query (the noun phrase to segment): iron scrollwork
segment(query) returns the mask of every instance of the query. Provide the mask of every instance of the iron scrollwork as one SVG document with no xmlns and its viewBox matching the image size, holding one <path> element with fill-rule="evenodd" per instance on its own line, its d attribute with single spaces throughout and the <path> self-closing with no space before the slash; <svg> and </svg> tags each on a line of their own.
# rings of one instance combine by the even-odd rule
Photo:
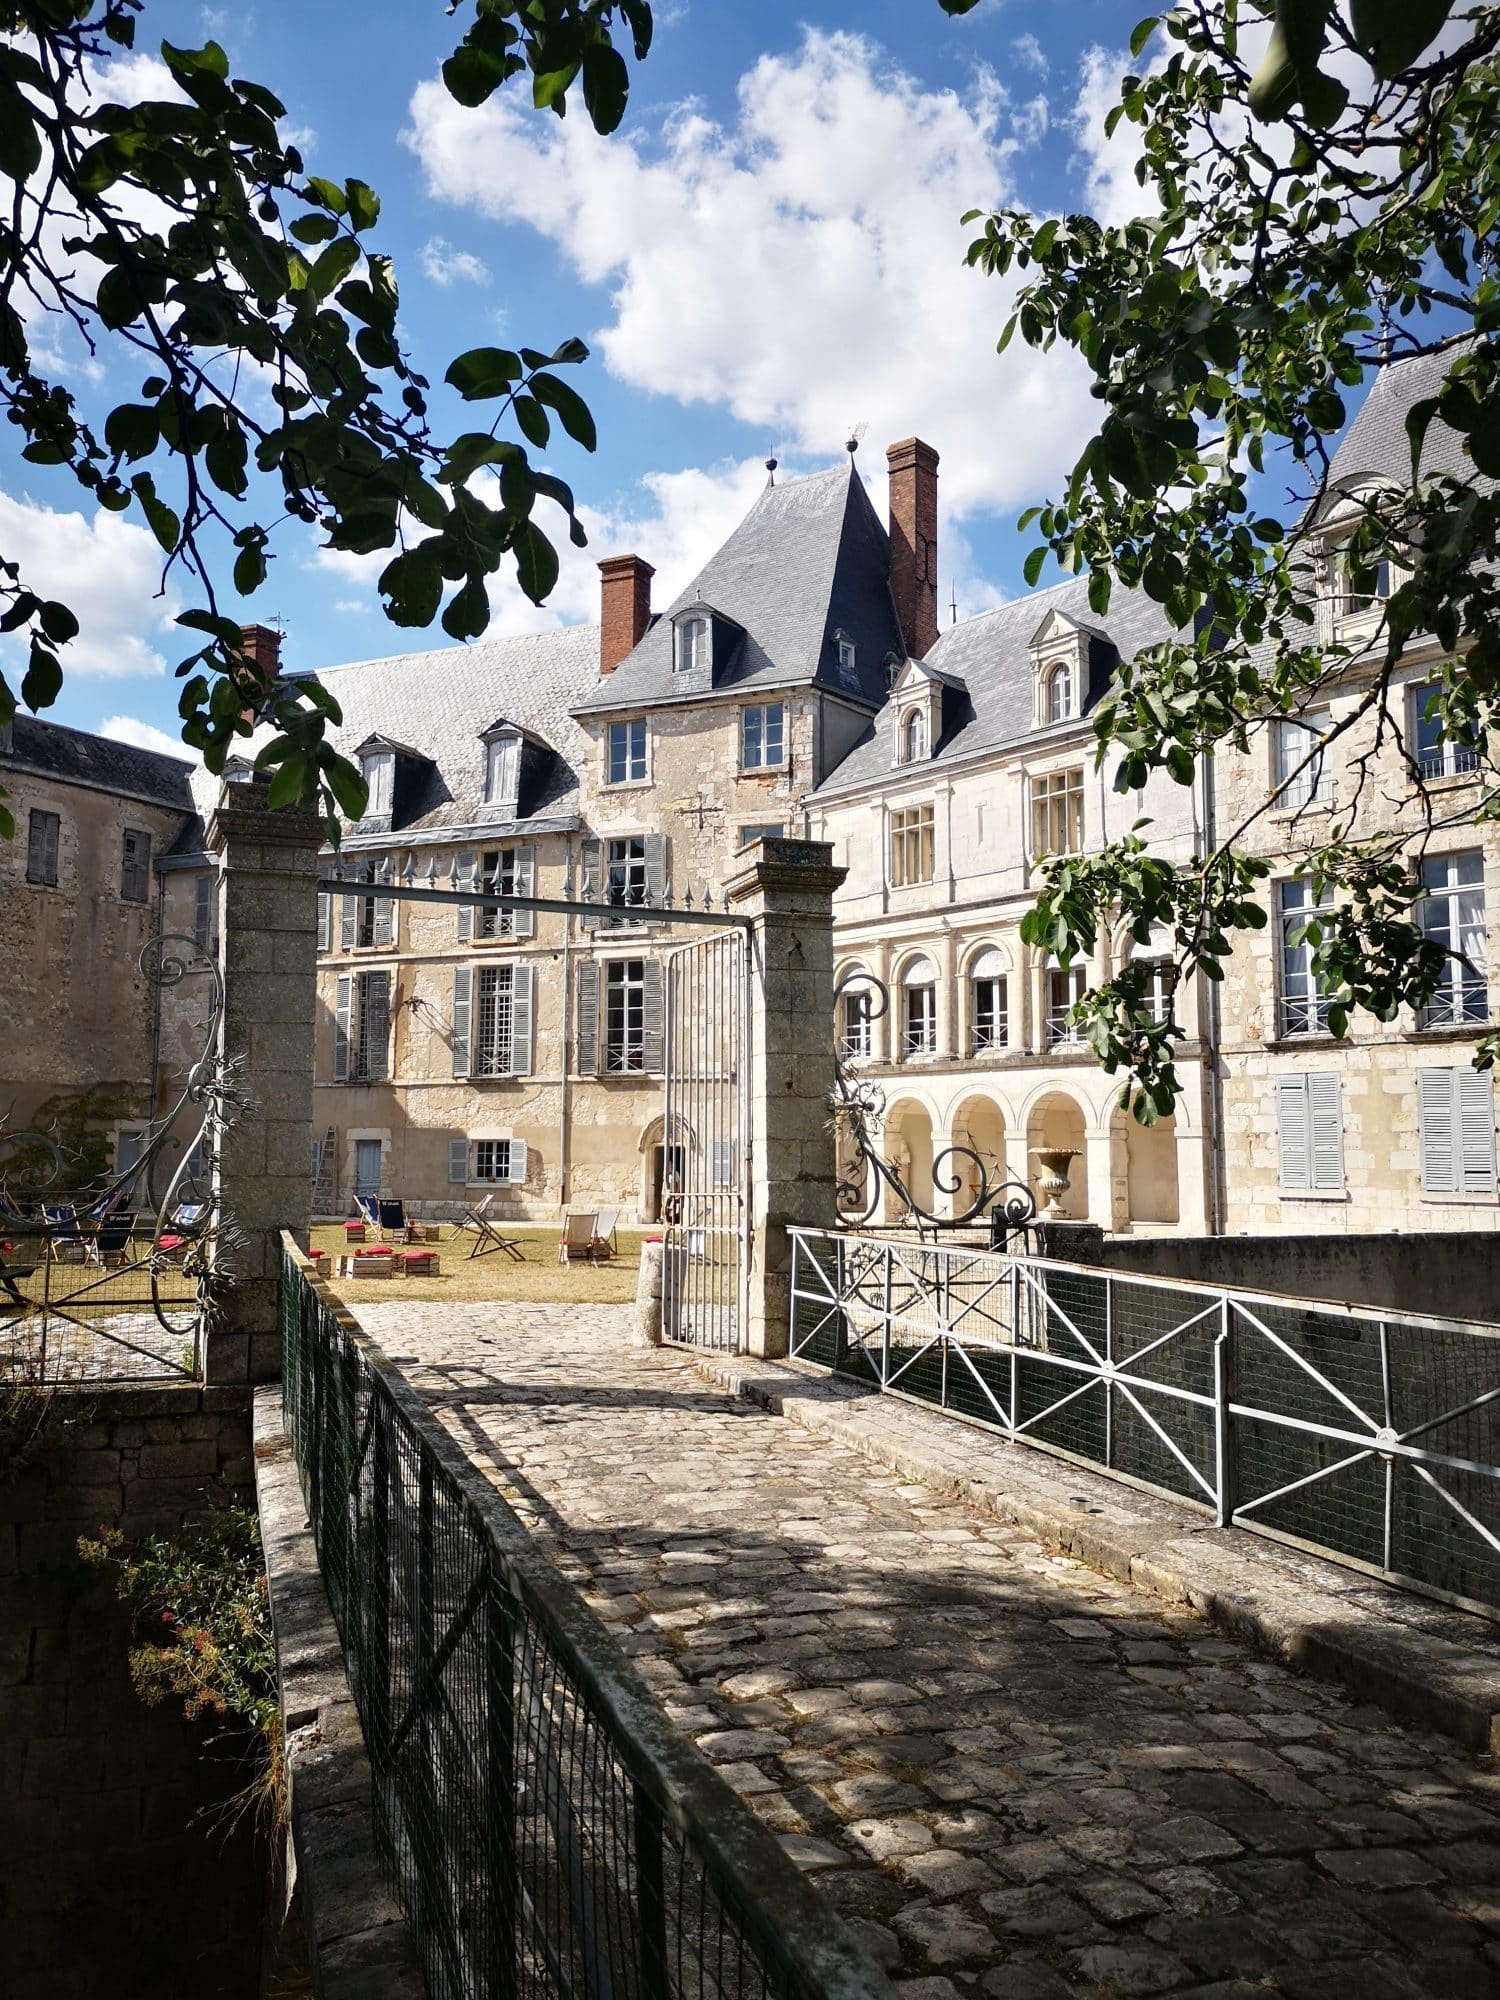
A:
<svg viewBox="0 0 1500 2000">
<path fill-rule="evenodd" d="M 933 1157 L 932 1176 L 935 1192 L 948 1197 L 961 1197 L 971 1184 L 976 1189 L 965 1205 L 941 1216 L 918 1201 L 897 1164 L 882 1151 L 875 1134 L 884 1128 L 887 1100 L 883 1087 L 854 1067 L 869 1051 L 848 1046 L 843 1029 L 844 1001 L 853 994 L 862 1004 L 858 1022 L 865 1042 L 872 1024 L 891 1015 L 892 999 L 888 988 L 865 969 L 853 966 L 840 975 L 835 984 L 836 1031 L 834 1088 L 829 1100 L 840 1165 L 835 1197 L 840 1224 L 858 1229 L 874 1222 L 887 1194 L 893 1197 L 900 1212 L 893 1227 L 911 1227 L 920 1233 L 988 1227 L 996 1244 L 1029 1227 L 1037 1217 L 1033 1190 L 1013 1177 L 993 1175 L 984 1157 L 972 1145 L 952 1143 Z"/>
</svg>

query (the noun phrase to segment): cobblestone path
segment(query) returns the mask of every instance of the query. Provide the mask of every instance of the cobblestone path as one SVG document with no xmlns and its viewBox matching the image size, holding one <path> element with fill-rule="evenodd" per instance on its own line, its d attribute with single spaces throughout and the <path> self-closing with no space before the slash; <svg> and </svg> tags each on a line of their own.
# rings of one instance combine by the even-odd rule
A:
<svg viewBox="0 0 1500 2000">
<path fill-rule="evenodd" d="M 624 1308 L 390 1306 L 360 1312 L 619 1637 L 674 1718 L 784 1841 L 913 2000 L 1175 1994 L 1182 2000 L 1247 2000 L 1273 1992 L 1304 2000 L 1493 2000 L 1500 1991 L 1500 1778 L 1455 1749 L 1225 1640 L 1193 1615 L 1176 1613 L 784 1421 L 708 1388 L 680 1355 L 630 1349 Z"/>
</svg>

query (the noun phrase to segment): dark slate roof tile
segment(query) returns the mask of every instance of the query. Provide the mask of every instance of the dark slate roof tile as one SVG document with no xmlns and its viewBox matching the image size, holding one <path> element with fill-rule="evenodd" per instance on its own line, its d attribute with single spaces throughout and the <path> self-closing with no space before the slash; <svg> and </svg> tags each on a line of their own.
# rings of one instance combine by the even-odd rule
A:
<svg viewBox="0 0 1500 2000">
<path fill-rule="evenodd" d="M 14 717 L 11 752 L 0 754 L 0 767 L 21 766 L 64 782 L 75 782 L 188 814 L 194 810 L 190 783 L 193 766 L 187 758 L 179 759 L 53 723 L 18 711 Z"/>
<path fill-rule="evenodd" d="M 1452 342 L 1431 353 L 1392 362 L 1379 371 L 1361 407 L 1336 450 L 1330 470 L 1330 495 L 1323 506 L 1331 506 L 1335 492 L 1367 480 L 1406 484 L 1411 478 L 1411 450 L 1405 422 L 1414 403 L 1439 393 L 1458 352 L 1467 342 Z M 1458 434 L 1437 420 L 1427 429 L 1420 468 L 1422 476 L 1447 473 L 1473 478 L 1474 469 Z"/>
</svg>

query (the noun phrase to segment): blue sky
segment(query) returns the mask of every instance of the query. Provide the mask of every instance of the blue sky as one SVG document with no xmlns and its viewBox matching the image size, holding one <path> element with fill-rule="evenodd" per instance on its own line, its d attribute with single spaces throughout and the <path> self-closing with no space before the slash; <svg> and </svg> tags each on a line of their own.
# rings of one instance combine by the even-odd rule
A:
<svg viewBox="0 0 1500 2000">
<path fill-rule="evenodd" d="M 934 0 L 815 0 L 807 6 L 668 0 L 621 132 L 601 142 L 578 114 L 559 124 L 518 92 L 474 114 L 452 104 L 435 79 L 459 29 L 438 4 L 370 0 L 353 7 L 267 1 L 235 10 L 145 0 L 130 94 L 151 94 L 143 61 L 160 41 L 221 40 L 235 68 L 278 91 L 316 173 L 366 178 L 383 197 L 378 242 L 398 263 L 404 335 L 421 369 L 437 382 L 453 353 L 487 342 L 545 347 L 579 333 L 594 353 L 576 379 L 598 418 L 601 448 L 592 457 L 565 443 L 550 458 L 584 506 L 591 547 L 568 562 L 552 605 L 538 614 L 507 580 L 492 590 L 493 630 L 511 630 L 595 616 L 598 557 L 634 548 L 658 567 L 658 602 L 685 583 L 749 505 L 773 451 L 787 476 L 834 462 L 852 425 L 866 426 L 859 461 L 883 510 L 885 444 L 918 431 L 942 454 L 941 597 L 966 615 L 1021 589 L 1019 510 L 1053 490 L 1091 423 L 1085 384 L 1067 357 L 994 352 L 1008 291 L 962 265 L 964 209 L 997 202 L 1129 212 L 1129 157 L 1098 134 L 1140 0 L 988 0 L 963 21 L 949 21 Z M 0 441 L 0 553 L 20 557 L 85 619 L 55 719 L 144 741 L 176 732 L 173 666 L 182 651 L 146 533 L 128 518 L 97 521 L 77 489 L 48 470 L 25 465 Z M 286 621 L 285 662 L 296 670 L 445 643 L 442 633 L 404 634 L 382 619 L 374 580 L 381 563 L 319 556 L 314 535 L 284 532 L 269 581 L 237 615 Z M 58 356 L 82 402 L 100 407 L 135 390 L 138 367 L 91 375 L 61 337 Z"/>
</svg>

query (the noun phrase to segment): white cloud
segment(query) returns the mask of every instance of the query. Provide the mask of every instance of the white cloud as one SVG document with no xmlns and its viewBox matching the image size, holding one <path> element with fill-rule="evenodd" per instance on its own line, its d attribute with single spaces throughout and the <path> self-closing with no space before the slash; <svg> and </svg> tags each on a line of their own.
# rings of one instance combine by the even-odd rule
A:
<svg viewBox="0 0 1500 2000">
<path fill-rule="evenodd" d="M 69 674 L 110 678 L 162 674 L 166 665 L 150 638 L 169 624 L 177 606 L 173 594 L 159 595 L 162 554 L 150 532 L 102 509 L 92 519 L 0 494 L 0 546 L 7 559 L 19 565 L 22 582 L 40 595 L 66 603 L 80 620 L 80 631 L 60 655 Z M 24 656 L 18 640 L 0 640 L 8 664 Z"/>
<path fill-rule="evenodd" d="M 105 738 L 145 750 L 191 762 L 197 761 L 181 740 L 154 726 L 127 715 L 113 715 L 100 724 L 97 733 Z"/>
<path fill-rule="evenodd" d="M 377 607 L 373 602 L 354 598 L 341 598 L 336 600 L 333 607 L 336 612 L 347 615 L 363 615 L 374 611 Z"/>
<path fill-rule="evenodd" d="M 1120 81 L 1130 68 L 1128 57 L 1096 45 L 1085 51 L 1080 70 L 1080 83 L 1069 120 L 1077 140 L 1076 162 L 1083 172 L 1084 198 L 1091 213 L 1104 225 L 1120 227 L 1155 208 L 1152 195 L 1136 178 L 1136 165 L 1144 153 L 1140 127 L 1122 118 L 1112 136 L 1105 136 L 1105 117 L 1120 100 Z"/>
<path fill-rule="evenodd" d="M 807 31 L 794 55 L 763 57 L 740 81 L 737 121 L 722 127 L 688 104 L 667 115 L 654 139 L 597 136 L 585 120 L 535 121 L 502 96 L 465 111 L 435 82 L 415 91 L 409 137 L 435 196 L 498 220 L 523 220 L 554 241 L 583 281 L 609 286 L 612 317 L 598 337 L 607 368 L 634 388 L 718 406 L 821 463 L 835 454 L 852 422 L 867 421 L 874 443 L 921 432 L 944 454 L 943 495 L 954 511 L 1009 507 L 1045 488 L 1092 428 L 1082 368 L 1061 350 L 1045 357 L 1016 346 L 998 361 L 993 346 L 1015 287 L 965 268 L 963 211 L 1015 198 L 1009 168 L 1021 142 L 1004 128 L 1016 108 L 992 73 L 980 73 L 966 95 L 924 88 L 860 36 Z"/>
<path fill-rule="evenodd" d="M 1043 77 L 1048 74 L 1050 67 L 1049 60 L 1038 39 L 1034 34 L 1027 32 L 1014 38 L 1011 45 L 1014 56 L 1020 65 Z"/>
<path fill-rule="evenodd" d="M 429 240 L 418 253 L 421 265 L 428 278 L 441 287 L 446 287 L 458 282 L 487 283 L 491 274 L 482 260 L 473 254 L 455 247 L 439 235 Z"/>
</svg>

